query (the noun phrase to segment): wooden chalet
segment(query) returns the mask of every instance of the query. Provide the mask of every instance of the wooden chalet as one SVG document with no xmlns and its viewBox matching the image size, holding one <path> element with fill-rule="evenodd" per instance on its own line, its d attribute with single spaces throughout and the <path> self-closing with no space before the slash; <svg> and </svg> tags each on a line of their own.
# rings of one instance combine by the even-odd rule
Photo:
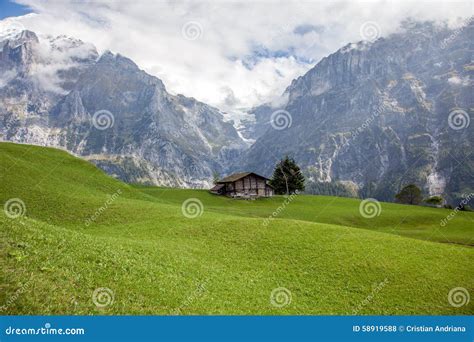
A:
<svg viewBox="0 0 474 342">
<path fill-rule="evenodd" d="M 214 194 L 223 195 L 236 198 L 248 198 L 269 197 L 273 196 L 274 191 L 272 186 L 268 184 L 268 179 L 252 172 L 244 172 L 242 173 L 236 173 L 219 180 L 214 187 L 210 189 L 210 192 Z"/>
</svg>

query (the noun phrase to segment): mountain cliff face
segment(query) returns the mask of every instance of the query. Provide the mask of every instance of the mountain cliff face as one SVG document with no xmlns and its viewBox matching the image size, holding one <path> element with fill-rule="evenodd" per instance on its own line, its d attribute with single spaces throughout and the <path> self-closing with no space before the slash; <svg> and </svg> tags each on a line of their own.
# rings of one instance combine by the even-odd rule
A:
<svg viewBox="0 0 474 342">
<path fill-rule="evenodd" d="M 277 160 L 286 154 L 295 158 L 310 181 L 306 189 L 314 192 L 369 197 L 392 201 L 395 194 L 405 184 L 414 183 L 423 188 L 426 195 L 442 195 L 449 200 L 459 199 L 474 191 L 473 125 L 468 125 L 474 104 L 472 83 L 474 28 L 473 24 L 454 31 L 427 23 L 421 24 L 406 22 L 406 31 L 370 43 L 364 42 L 348 45 L 322 60 L 305 75 L 294 80 L 282 96 L 288 101 L 285 106 L 275 108 L 266 105 L 253 109 L 256 123 L 245 130 L 247 138 L 258 140 L 242 155 L 239 165 L 269 176 Z"/>
<path fill-rule="evenodd" d="M 255 141 L 250 149 L 230 122 L 226 122 L 221 111 L 191 98 L 169 94 L 161 80 L 146 73 L 125 57 L 107 52 L 100 56 L 92 45 L 67 37 L 38 37 L 34 32 L 24 31 L 0 42 L 0 139 L 4 140 L 64 148 L 91 161 L 109 173 L 126 181 L 185 187 L 209 187 L 214 172 L 225 173 L 250 170 L 269 176 L 278 160 L 287 154 L 296 159 L 308 179 L 307 190 L 311 192 L 392 200 L 402 186 L 412 182 L 423 188 L 425 195 L 442 195 L 451 203 L 474 192 L 473 127 L 469 120 L 474 107 L 472 86 L 474 29 L 472 22 L 454 31 L 428 23 L 405 22 L 405 31 L 375 41 L 350 44 L 322 60 L 304 75 L 293 81 L 278 102 L 278 107 L 267 103 L 250 111 L 250 120 L 242 120 L 240 134 L 248 141 Z"/>
<path fill-rule="evenodd" d="M 168 93 L 159 78 L 148 75 L 127 58 L 107 52 L 99 57 L 94 47 L 77 40 L 61 37 L 47 37 L 39 39 L 33 32 L 24 31 L 13 39 L 3 42 L 0 57 L 0 138 L 4 140 L 64 148 L 95 163 L 107 172 L 129 182 L 137 182 L 171 186 L 194 187 L 207 187 L 211 183 L 213 172 L 225 172 L 227 164 L 246 146 L 231 123 L 224 122 L 223 114 L 218 110 L 194 99 Z"/>
</svg>

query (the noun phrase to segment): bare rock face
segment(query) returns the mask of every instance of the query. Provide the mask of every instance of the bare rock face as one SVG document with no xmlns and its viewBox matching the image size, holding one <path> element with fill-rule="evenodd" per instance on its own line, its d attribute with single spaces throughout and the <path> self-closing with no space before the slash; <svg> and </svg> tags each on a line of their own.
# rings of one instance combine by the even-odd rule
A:
<svg viewBox="0 0 474 342">
<path fill-rule="evenodd" d="M 0 73 L 3 83 L 0 88 L 0 137 L 4 140 L 64 148 L 93 162 L 107 172 L 126 181 L 172 186 L 193 187 L 209 187 L 214 172 L 224 173 L 231 157 L 235 158 L 246 145 L 241 139 L 231 123 L 224 122 L 222 113 L 217 109 L 187 97 L 169 94 L 160 80 L 139 69 L 135 63 L 125 57 L 107 52 L 99 57 L 94 47 L 83 42 L 65 37 L 49 37 L 39 38 L 32 32 L 24 31 L 14 39 L 3 42 L 3 49 L 0 55 Z"/>
<path fill-rule="evenodd" d="M 394 195 L 405 184 L 414 183 L 422 187 L 425 195 L 441 195 L 453 203 L 474 192 L 473 126 L 470 122 L 474 106 L 472 81 L 474 28 L 472 21 L 460 29 L 452 30 L 429 23 L 405 22 L 405 31 L 375 41 L 350 44 L 322 60 L 304 75 L 294 80 L 282 96 L 279 106 L 267 104 L 254 108 L 240 130 L 245 142 L 230 122 L 226 122 L 221 111 L 192 98 L 169 94 L 161 80 L 142 71 L 128 58 L 108 52 L 100 56 L 92 45 L 69 37 L 44 37 L 25 30 L 0 42 L 0 140 L 11 141 L 63 148 L 93 162 L 108 173 L 126 181 L 160 185 L 201 188 L 210 186 L 213 174 L 249 170 L 270 176 L 276 162 L 286 154 L 296 159 L 307 177 L 309 192 L 349 196 L 374 197 L 383 200 L 393 200 Z M 249 148 L 247 141 L 255 141 Z"/>
<path fill-rule="evenodd" d="M 294 80 L 282 95 L 288 99 L 286 105 L 277 108 L 266 105 L 254 109 L 256 123 L 246 128 L 247 138 L 257 140 L 242 156 L 239 164 L 268 176 L 277 160 L 286 154 L 296 158 L 310 181 L 307 187 L 312 192 L 373 197 L 383 200 L 393 200 L 394 195 L 403 185 L 414 183 L 423 188 L 426 195 L 442 195 L 449 200 L 454 201 L 474 191 L 473 124 L 469 124 L 473 106 L 472 74 L 474 70 L 473 57 L 474 28 L 473 23 L 454 31 L 431 24 L 407 22 L 405 31 L 371 43 L 363 42 L 348 45 L 322 60 L 305 75 Z"/>
</svg>

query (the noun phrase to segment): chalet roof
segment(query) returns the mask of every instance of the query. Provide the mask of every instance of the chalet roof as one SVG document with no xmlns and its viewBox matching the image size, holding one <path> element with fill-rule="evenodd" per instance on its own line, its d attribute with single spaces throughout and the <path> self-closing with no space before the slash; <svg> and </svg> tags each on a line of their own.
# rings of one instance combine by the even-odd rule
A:
<svg viewBox="0 0 474 342">
<path fill-rule="evenodd" d="M 210 191 L 217 191 L 221 190 L 224 186 L 224 184 L 215 184 L 217 185 L 213 185 L 215 186 L 211 188 Z"/>
<path fill-rule="evenodd" d="M 243 172 L 239 173 L 235 173 L 224 178 L 218 181 L 217 183 L 227 183 L 234 182 L 240 179 L 252 174 L 260 178 L 262 178 L 266 180 L 268 180 L 268 178 L 264 177 L 252 172 Z"/>
</svg>

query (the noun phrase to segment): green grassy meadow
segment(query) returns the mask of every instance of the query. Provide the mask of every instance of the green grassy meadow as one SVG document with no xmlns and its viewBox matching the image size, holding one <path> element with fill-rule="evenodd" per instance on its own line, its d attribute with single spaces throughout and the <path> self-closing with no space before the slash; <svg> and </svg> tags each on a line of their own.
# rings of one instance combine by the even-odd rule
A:
<svg viewBox="0 0 474 342">
<path fill-rule="evenodd" d="M 448 295 L 453 288 L 464 288 L 472 295 L 474 287 L 473 212 L 459 212 L 443 228 L 439 223 L 451 210 L 382 203 L 379 216 L 365 219 L 359 212 L 360 200 L 334 197 L 298 195 L 290 200 L 282 196 L 252 201 L 234 200 L 212 195 L 203 190 L 188 190 L 128 185 L 108 176 L 93 165 L 56 149 L 0 142 L 0 203 L 4 206 L 11 199 L 19 199 L 21 216 L 15 218 L 8 209 L 0 210 L 0 314 L 160 314 L 242 314 L 297 315 L 320 314 L 474 314 L 473 300 L 459 307 L 451 305 Z M 184 202 L 191 199 L 191 205 L 183 207 Z M 267 220 L 275 212 L 279 212 L 274 219 Z"/>
</svg>

